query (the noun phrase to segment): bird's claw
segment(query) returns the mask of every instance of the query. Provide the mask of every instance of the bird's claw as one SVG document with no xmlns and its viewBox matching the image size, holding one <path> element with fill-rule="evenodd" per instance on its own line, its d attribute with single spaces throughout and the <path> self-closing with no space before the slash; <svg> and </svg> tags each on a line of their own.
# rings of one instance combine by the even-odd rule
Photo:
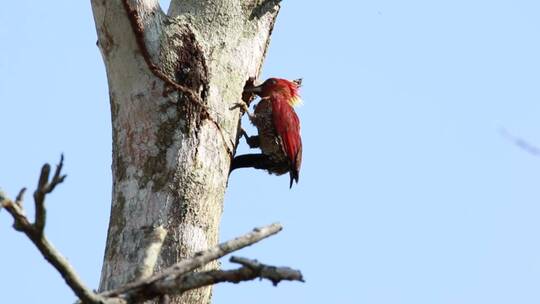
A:
<svg viewBox="0 0 540 304">
<path fill-rule="evenodd" d="M 240 128 L 240 136 L 242 136 L 247 140 L 249 137 L 246 131 L 242 128 Z"/>
<path fill-rule="evenodd" d="M 249 109 L 246 103 L 244 102 L 238 102 L 234 104 L 231 108 L 231 110 L 233 110 L 237 108 L 241 108 L 243 111 L 244 112 L 248 112 Z"/>
</svg>

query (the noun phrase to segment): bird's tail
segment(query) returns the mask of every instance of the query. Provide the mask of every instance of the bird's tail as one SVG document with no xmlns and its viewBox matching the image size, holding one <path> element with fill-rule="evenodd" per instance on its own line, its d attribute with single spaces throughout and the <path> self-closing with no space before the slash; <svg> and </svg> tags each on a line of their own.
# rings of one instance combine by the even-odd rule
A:
<svg viewBox="0 0 540 304">
<path fill-rule="evenodd" d="M 289 171 L 290 177 L 290 188 L 292 188 L 293 182 L 293 181 L 297 183 L 298 183 L 299 177 L 299 173 L 298 171 L 293 169 Z"/>
</svg>

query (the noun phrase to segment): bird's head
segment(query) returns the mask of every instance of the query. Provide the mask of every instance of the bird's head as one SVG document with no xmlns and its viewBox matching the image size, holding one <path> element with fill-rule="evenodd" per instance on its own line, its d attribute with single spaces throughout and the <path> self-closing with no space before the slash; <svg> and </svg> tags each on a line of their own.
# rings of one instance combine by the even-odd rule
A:
<svg viewBox="0 0 540 304">
<path fill-rule="evenodd" d="M 256 94 L 262 98 L 265 98 L 275 96 L 279 96 L 285 98 L 291 106 L 295 106 L 300 105 L 302 101 L 299 95 L 299 89 L 301 82 L 301 78 L 300 80 L 290 81 L 285 79 L 277 78 L 270 78 L 261 84 L 261 85 L 250 88 L 248 91 Z"/>
</svg>

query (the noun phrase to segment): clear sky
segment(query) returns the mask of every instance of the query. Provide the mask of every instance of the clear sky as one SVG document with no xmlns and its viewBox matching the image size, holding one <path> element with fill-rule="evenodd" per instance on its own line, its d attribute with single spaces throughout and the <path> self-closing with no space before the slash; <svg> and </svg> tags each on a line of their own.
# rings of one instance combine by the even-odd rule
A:
<svg viewBox="0 0 540 304">
<path fill-rule="evenodd" d="M 302 122 L 304 157 L 299 184 L 288 190 L 288 176 L 274 177 L 255 170 L 237 171 L 231 176 L 224 209 L 221 234 L 223 240 L 239 235 L 256 226 L 278 221 L 286 227 L 281 234 L 237 254 L 270 263 L 302 269 L 307 283 L 284 283 L 275 289 L 269 282 L 219 285 L 215 290 L 215 303 L 395 303 L 418 304 L 447 303 L 540 303 L 540 159 L 520 149 L 499 134 L 502 128 L 540 146 L 540 39 L 540 2 L 532 0 L 372 1 L 299 1 L 283 0 L 263 75 L 305 79 L 302 94 L 306 104 L 297 110 Z M 6 1 L 0 10 L 0 105 L 1 121 L 0 186 L 13 197 L 22 186 L 35 187 L 40 166 L 45 162 L 56 163 L 61 152 L 65 152 L 67 180 L 49 198 L 47 235 L 71 262 L 88 285 L 97 289 L 109 216 L 111 185 L 111 130 L 106 77 L 101 56 L 95 44 L 96 35 L 89 1 L 38 1 Z M 4 303 L 73 303 L 74 296 L 61 279 L 23 235 L 12 230 L 10 216 L 0 212 L 0 289 Z M 32 211 L 30 196 L 26 207 Z"/>
</svg>

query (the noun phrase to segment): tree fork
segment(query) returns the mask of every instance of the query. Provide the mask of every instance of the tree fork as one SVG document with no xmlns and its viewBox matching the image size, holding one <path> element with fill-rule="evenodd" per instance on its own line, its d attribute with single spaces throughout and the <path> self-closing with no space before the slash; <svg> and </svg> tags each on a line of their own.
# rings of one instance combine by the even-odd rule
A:
<svg viewBox="0 0 540 304">
<path fill-rule="evenodd" d="M 111 214 L 100 287 L 101 291 L 113 289 L 138 278 L 137 266 L 144 261 L 145 254 L 139 250 L 152 236 L 148 228 L 161 226 L 168 231 L 154 270 L 159 271 L 217 243 L 223 201 L 234 145 L 237 139 L 240 114 L 238 110 L 230 111 L 230 107 L 240 100 L 246 80 L 259 74 L 279 7 L 279 1 L 193 0 L 172 0 L 167 15 L 162 11 L 157 0 L 117 0 L 109 1 L 91 0 L 100 49 L 105 63 L 109 87 L 113 133 L 113 188 Z M 179 297 L 171 297 L 171 303 L 209 303 L 211 292 L 209 287 L 188 292 Z M 209 264 L 204 270 L 215 268 L 215 264 Z"/>
</svg>

